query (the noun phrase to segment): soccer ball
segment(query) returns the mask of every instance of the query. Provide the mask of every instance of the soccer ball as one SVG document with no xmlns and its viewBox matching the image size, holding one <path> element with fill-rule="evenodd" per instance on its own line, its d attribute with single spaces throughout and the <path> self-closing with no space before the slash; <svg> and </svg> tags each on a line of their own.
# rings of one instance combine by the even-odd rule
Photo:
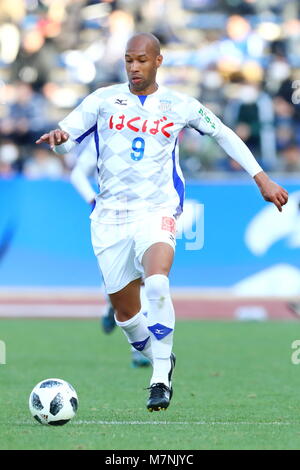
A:
<svg viewBox="0 0 300 470">
<path fill-rule="evenodd" d="M 39 423 L 51 425 L 64 425 L 74 417 L 77 411 L 78 405 L 78 398 L 75 389 L 67 382 L 61 379 L 53 378 L 49 378 L 38 383 L 33 389 L 29 398 L 29 408 L 32 415 Z"/>
</svg>

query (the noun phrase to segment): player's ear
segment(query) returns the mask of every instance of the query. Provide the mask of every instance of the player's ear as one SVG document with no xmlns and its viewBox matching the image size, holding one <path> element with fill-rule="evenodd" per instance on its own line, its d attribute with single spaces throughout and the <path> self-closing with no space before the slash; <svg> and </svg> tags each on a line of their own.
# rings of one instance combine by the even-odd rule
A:
<svg viewBox="0 0 300 470">
<path fill-rule="evenodd" d="M 163 57 L 160 53 L 156 58 L 156 62 L 157 68 L 160 67 L 161 63 L 162 65 L 163 60 Z"/>
</svg>

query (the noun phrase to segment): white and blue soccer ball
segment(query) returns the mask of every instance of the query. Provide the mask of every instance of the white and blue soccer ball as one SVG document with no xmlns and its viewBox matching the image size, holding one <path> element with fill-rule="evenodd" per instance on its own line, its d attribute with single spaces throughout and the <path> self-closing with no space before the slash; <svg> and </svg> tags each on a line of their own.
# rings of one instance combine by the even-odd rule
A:
<svg viewBox="0 0 300 470">
<path fill-rule="evenodd" d="M 64 380 L 56 378 L 49 378 L 38 383 L 33 389 L 29 398 L 29 408 L 32 415 L 39 423 L 44 424 L 57 426 L 66 424 L 68 422 L 75 416 L 78 408 L 78 396 L 73 386 Z"/>
</svg>

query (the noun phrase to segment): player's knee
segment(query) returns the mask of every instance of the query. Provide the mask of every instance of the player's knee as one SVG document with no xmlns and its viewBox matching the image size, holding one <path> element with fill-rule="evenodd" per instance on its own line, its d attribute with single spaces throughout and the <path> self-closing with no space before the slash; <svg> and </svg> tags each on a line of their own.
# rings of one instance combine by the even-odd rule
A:
<svg viewBox="0 0 300 470">
<path fill-rule="evenodd" d="M 150 276 L 145 279 L 145 292 L 148 299 L 149 300 L 163 299 L 169 296 L 169 280 L 167 276 L 162 274 L 156 274 L 151 276 Z"/>
<path fill-rule="evenodd" d="M 131 318 L 139 312 L 141 307 L 139 298 L 138 297 L 138 301 L 132 301 L 132 299 L 128 298 L 124 299 L 114 299 L 114 303 L 113 304 L 115 312 L 115 316 L 118 321 L 123 322 L 130 320 Z"/>
<path fill-rule="evenodd" d="M 129 320 L 135 315 L 137 314 L 139 310 L 137 309 L 130 309 L 125 307 L 127 306 L 121 306 L 117 308 L 115 308 L 115 316 L 118 322 L 125 322 Z"/>
</svg>

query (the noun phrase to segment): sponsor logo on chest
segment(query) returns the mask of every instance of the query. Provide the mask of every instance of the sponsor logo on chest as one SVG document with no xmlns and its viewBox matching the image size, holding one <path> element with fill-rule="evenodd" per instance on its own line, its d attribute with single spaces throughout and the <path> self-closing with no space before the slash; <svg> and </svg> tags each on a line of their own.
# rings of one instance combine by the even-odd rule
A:
<svg viewBox="0 0 300 470">
<path fill-rule="evenodd" d="M 108 120 L 108 125 L 109 129 L 114 130 L 120 131 L 128 129 L 136 133 L 147 133 L 154 136 L 161 134 L 166 137 L 170 139 L 172 129 L 175 124 L 167 116 L 157 117 L 152 117 L 146 118 L 139 115 L 126 115 L 123 113 L 117 113 L 111 115 Z"/>
</svg>

